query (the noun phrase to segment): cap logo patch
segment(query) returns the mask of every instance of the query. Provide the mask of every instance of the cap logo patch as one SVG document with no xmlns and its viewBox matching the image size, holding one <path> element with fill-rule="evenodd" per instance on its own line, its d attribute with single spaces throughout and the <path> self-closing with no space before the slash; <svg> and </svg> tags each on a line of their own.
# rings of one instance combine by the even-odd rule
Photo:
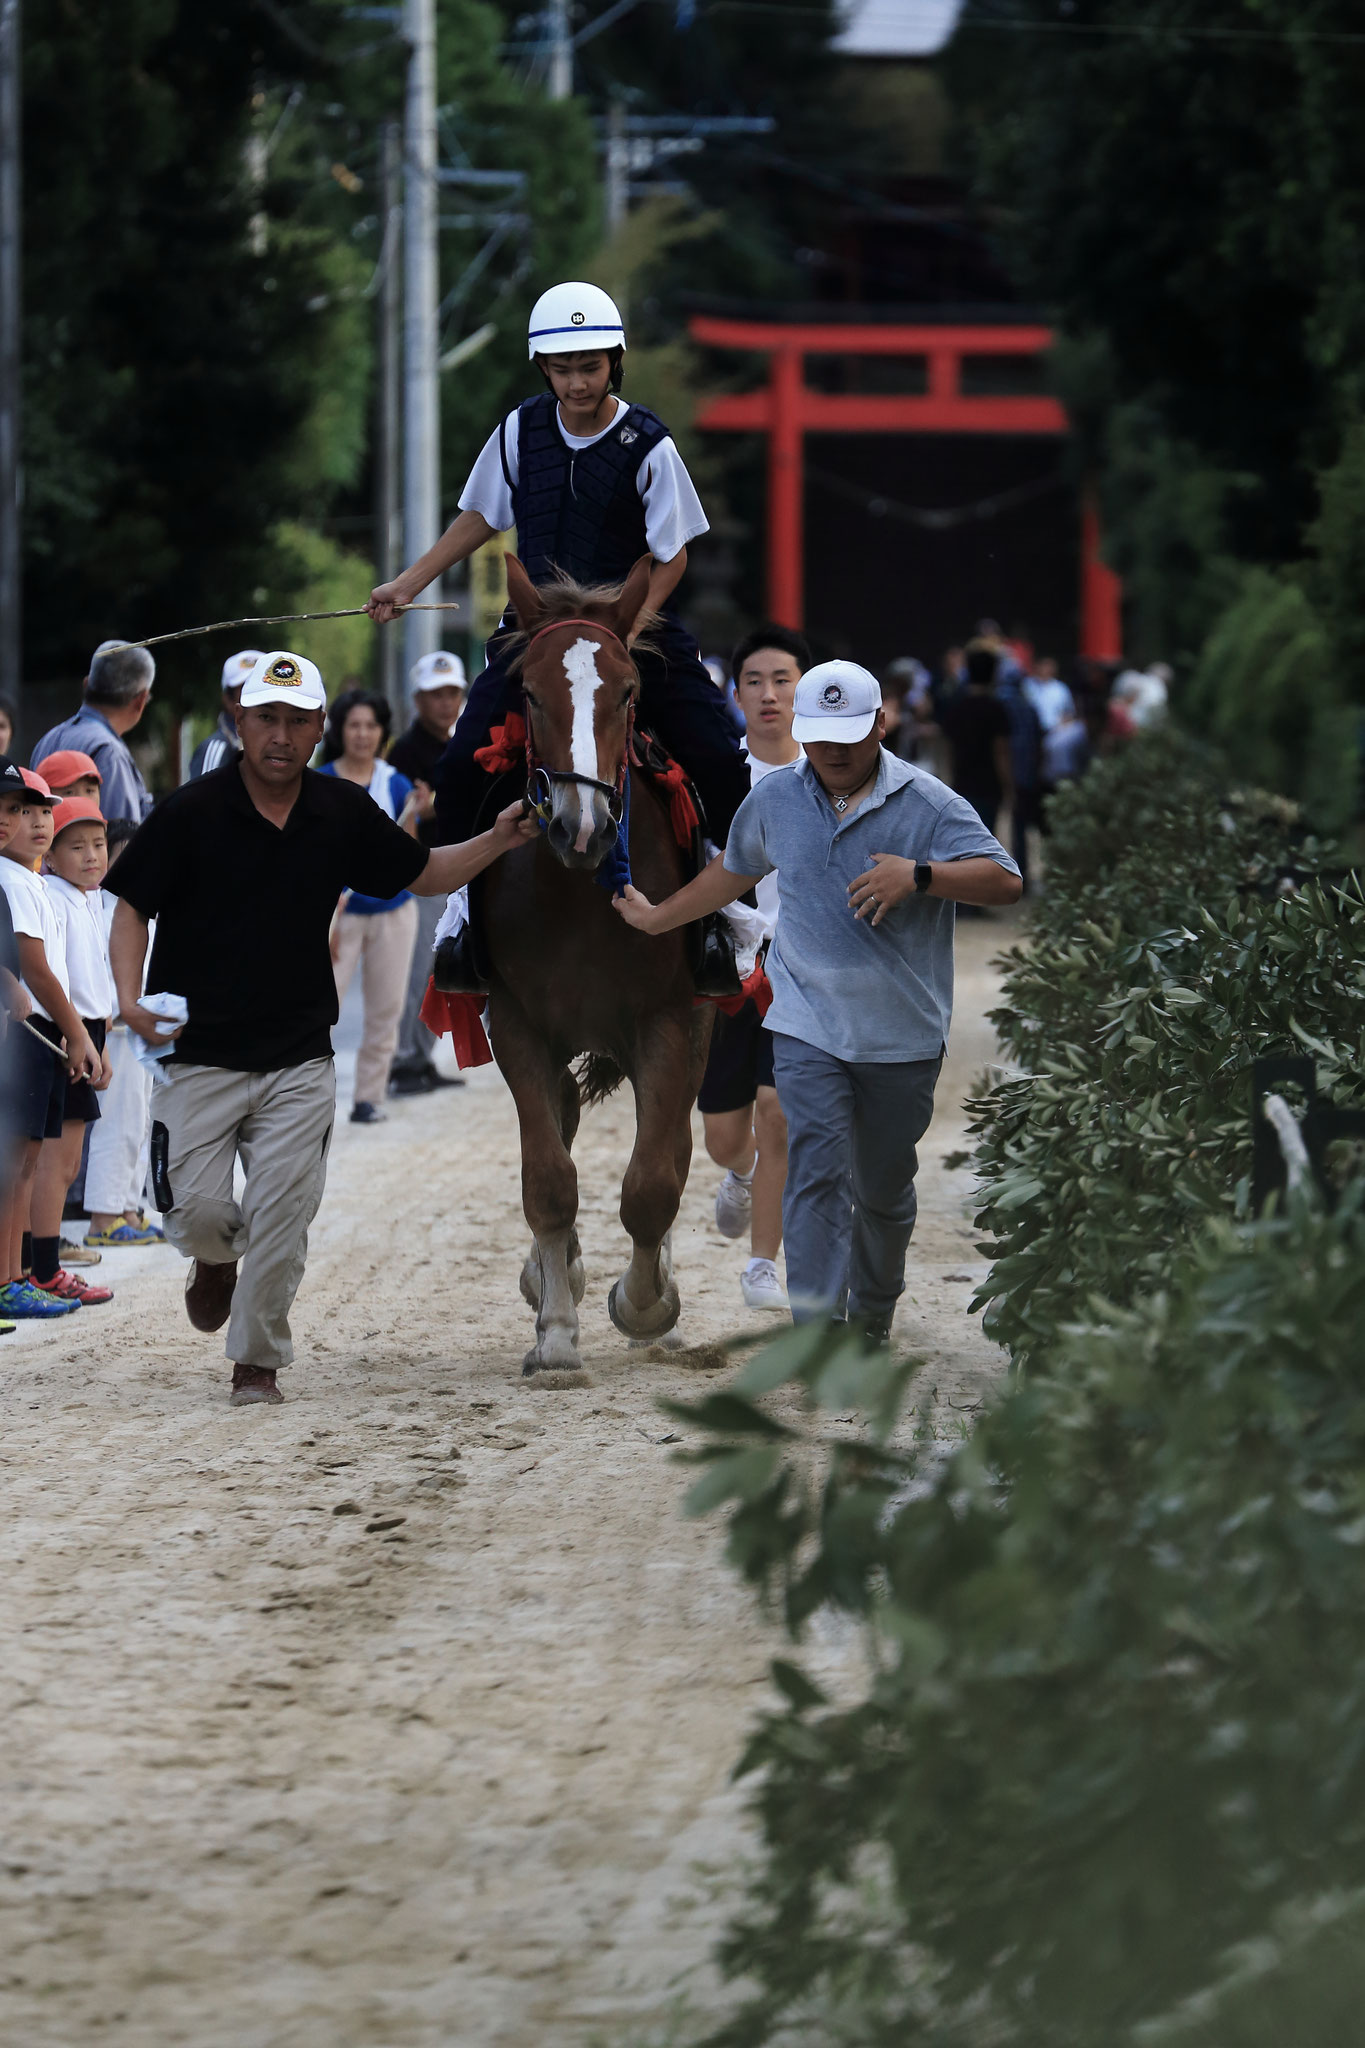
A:
<svg viewBox="0 0 1365 2048">
<path fill-rule="evenodd" d="M 267 672 L 266 679 L 277 684 L 289 686 L 300 686 L 303 680 L 299 665 L 288 657 L 279 659 L 273 663 Z"/>
<path fill-rule="evenodd" d="M 831 712 L 847 708 L 848 701 L 842 686 L 832 681 L 823 688 L 821 695 L 821 702 L 824 708 Z"/>
<path fill-rule="evenodd" d="M 571 316 L 571 324 L 575 327 L 582 327 L 586 322 L 586 315 L 580 311 L 575 311 Z"/>
</svg>

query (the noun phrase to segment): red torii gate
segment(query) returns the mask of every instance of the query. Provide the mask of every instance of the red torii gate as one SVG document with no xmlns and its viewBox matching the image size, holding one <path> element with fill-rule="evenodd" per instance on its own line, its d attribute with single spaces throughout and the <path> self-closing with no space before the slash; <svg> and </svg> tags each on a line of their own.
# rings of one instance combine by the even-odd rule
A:
<svg viewBox="0 0 1365 2048">
<path fill-rule="evenodd" d="M 768 386 L 703 401 L 696 420 L 702 429 L 764 433 L 768 436 L 768 608 L 774 620 L 798 629 L 804 623 L 804 435 L 808 433 L 961 433 L 1065 435 L 1071 430 L 1063 406 L 1051 396 L 967 395 L 962 388 L 962 363 L 967 357 L 1038 356 L 1052 346 L 1053 332 L 1043 324 L 987 325 L 784 323 L 694 314 L 688 324 L 693 340 L 710 347 L 765 353 L 769 358 Z M 1092 497 L 1083 499 L 1081 546 L 1080 653 L 1102 659 L 1117 659 L 1122 651 L 1121 584 L 1101 558 L 1099 523 Z M 835 394 L 814 390 L 805 380 L 805 356 L 809 355 L 921 357 L 927 364 L 927 389 L 916 395 Z"/>
</svg>

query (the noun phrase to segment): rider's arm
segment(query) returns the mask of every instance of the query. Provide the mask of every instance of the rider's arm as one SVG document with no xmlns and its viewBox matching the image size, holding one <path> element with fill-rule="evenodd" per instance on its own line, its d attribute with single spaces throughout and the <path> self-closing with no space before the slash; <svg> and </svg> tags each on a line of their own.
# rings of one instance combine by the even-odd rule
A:
<svg viewBox="0 0 1365 2048">
<path fill-rule="evenodd" d="M 656 559 L 652 563 L 648 593 L 645 601 L 646 607 L 652 610 L 660 610 L 679 582 L 687 566 L 687 550 L 684 545 L 668 562 L 661 562 Z"/>
<path fill-rule="evenodd" d="M 464 560 L 487 542 L 497 530 L 478 511 L 460 511 L 436 543 L 414 564 L 388 583 L 379 585 L 373 591 L 365 609 L 377 623 L 387 623 L 397 616 L 405 605 L 413 603 L 432 581 L 455 564 Z"/>
<path fill-rule="evenodd" d="M 760 878 L 734 874 L 725 867 L 723 855 L 718 855 L 700 874 L 657 906 L 629 883 L 624 893 L 613 899 L 614 906 L 627 923 L 652 935 L 658 935 L 698 920 L 730 903 L 753 887 Z"/>
<path fill-rule="evenodd" d="M 464 842 L 432 849 L 425 867 L 409 885 L 414 894 L 426 896 L 448 895 L 464 886 L 502 854 L 517 844 L 534 840 L 540 828 L 534 817 L 527 814 L 524 804 L 519 799 L 500 813 L 490 830 Z"/>
</svg>

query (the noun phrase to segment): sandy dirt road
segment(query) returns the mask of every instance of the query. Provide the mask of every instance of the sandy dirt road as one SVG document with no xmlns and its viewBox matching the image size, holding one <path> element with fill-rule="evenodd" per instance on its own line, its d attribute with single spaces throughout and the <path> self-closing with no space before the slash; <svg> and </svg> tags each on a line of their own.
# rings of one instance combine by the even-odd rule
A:
<svg viewBox="0 0 1365 2048">
<path fill-rule="evenodd" d="M 744 1843 L 741 1798 L 727 1781 L 776 1647 L 721 1560 L 721 1526 L 679 1519 L 685 1485 L 655 1403 L 718 1383 L 695 1362 L 630 1353 L 604 1312 L 626 1246 L 615 1211 L 631 1116 L 626 1096 L 586 1116 L 579 1142 L 589 1389 L 529 1392 L 518 1371 L 531 1326 L 515 1284 L 524 1252 L 514 1115 L 494 1068 L 460 1091 L 397 1105 L 383 1128 L 340 1127 L 295 1328 L 299 1354 L 284 1409 L 229 1411 L 219 1340 L 194 1335 L 182 1314 L 182 1261 L 169 1249 L 105 1256 L 118 1299 L 46 1332 L 24 1327 L 0 1355 L 3 1662 L 0 1679 L 0 2038 L 11 2048 L 125 2041 L 139 2048 L 423 2048 L 643 2041 L 682 1983 L 700 1984 L 715 1923 L 704 1874 L 731 1871 Z M 981 1265 L 964 1212 L 969 1177 L 941 1163 L 962 1142 L 958 1100 L 991 1052 L 989 956 L 1005 934 L 995 921 L 960 927 L 958 1020 L 921 1175 L 921 1220 L 896 1339 L 923 1355 L 945 1434 L 958 1430 L 1003 1361 L 964 1310 Z M 763 1321 L 739 1304 L 739 1258 L 710 1225 L 715 1169 L 699 1157 L 674 1241 L 687 1341 L 697 1347 Z"/>
</svg>

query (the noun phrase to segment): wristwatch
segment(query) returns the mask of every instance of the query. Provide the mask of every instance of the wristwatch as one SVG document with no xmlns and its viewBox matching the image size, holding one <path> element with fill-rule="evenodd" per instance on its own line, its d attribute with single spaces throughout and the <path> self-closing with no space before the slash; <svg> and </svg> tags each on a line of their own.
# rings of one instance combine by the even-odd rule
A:
<svg viewBox="0 0 1365 2048">
<path fill-rule="evenodd" d="M 931 885 L 933 877 L 933 866 L 928 863 L 916 863 L 914 870 L 914 885 L 917 893 L 926 893 Z"/>
</svg>

